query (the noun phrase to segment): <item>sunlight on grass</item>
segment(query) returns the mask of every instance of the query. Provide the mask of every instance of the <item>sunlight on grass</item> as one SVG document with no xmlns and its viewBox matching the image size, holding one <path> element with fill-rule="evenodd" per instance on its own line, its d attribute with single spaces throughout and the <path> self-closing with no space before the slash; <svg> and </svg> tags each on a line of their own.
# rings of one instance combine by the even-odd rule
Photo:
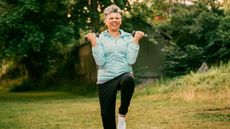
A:
<svg viewBox="0 0 230 129">
<path fill-rule="evenodd" d="M 39 93 L 31 92 L 33 93 L 15 93 L 12 95 L 7 94 L 7 96 L 1 95 L 0 104 L 1 104 L 0 111 L 0 128 L 7 129 L 11 128 L 20 129 L 36 129 L 41 128 L 52 129 L 56 129 L 61 128 L 59 129 L 81 128 L 85 128 L 89 129 L 101 126 L 100 123 L 98 104 L 97 99 L 93 98 L 89 99 L 83 97 L 68 93 L 57 93 L 53 92 Z"/>
<path fill-rule="evenodd" d="M 127 128 L 130 129 L 230 129 L 230 79 L 230 63 L 226 65 L 223 65 L 219 68 L 215 67 L 211 68 L 207 73 L 194 73 L 171 80 L 163 80 L 147 85 L 141 85 L 136 87 L 134 96 L 131 103 L 127 117 Z M 98 96 L 84 96 L 79 94 L 64 92 L 22 92 L 18 93 L 14 92 L 0 92 L 0 129 L 102 129 L 102 124 L 100 114 Z M 116 109 L 118 109 L 120 104 L 119 95 L 118 96 Z"/>
<path fill-rule="evenodd" d="M 97 97 L 93 98 L 88 98 L 71 93 L 51 92 L 28 92 L 26 93 L 19 93 L 1 94 L 0 101 L 0 128 L 3 129 L 102 129 L 102 125 L 100 115 L 98 99 Z M 198 129 L 202 128 L 223 129 L 227 129 L 230 127 L 229 114 L 230 109 L 227 103 L 199 102 L 189 102 L 178 100 L 174 100 L 158 98 L 152 99 L 154 98 L 143 96 L 136 96 L 132 101 L 129 112 L 127 116 L 127 127 L 131 129 Z M 117 110 L 120 103 L 118 98 L 117 105 Z"/>
<path fill-rule="evenodd" d="M 230 91 L 230 63 L 226 64 L 219 67 L 214 67 L 210 69 L 207 73 L 197 73 L 191 72 L 190 74 L 170 80 L 164 80 L 147 85 L 142 86 L 138 87 L 137 93 L 135 94 L 140 95 L 144 95 L 155 96 L 158 94 L 165 96 L 164 95 L 170 98 L 175 99 L 180 99 L 188 101 L 196 100 L 199 101 L 205 100 L 203 101 L 220 101 L 230 103 L 230 95 L 229 97 Z"/>
</svg>

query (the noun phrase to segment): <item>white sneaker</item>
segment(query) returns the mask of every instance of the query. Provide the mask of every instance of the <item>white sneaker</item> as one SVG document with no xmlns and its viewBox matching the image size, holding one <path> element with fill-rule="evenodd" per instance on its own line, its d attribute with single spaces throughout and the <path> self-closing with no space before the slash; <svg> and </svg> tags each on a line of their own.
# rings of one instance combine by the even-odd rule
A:
<svg viewBox="0 0 230 129">
<path fill-rule="evenodd" d="M 118 114 L 118 124 L 117 128 L 120 129 L 126 129 L 126 124 L 125 117 L 123 117 Z"/>
</svg>

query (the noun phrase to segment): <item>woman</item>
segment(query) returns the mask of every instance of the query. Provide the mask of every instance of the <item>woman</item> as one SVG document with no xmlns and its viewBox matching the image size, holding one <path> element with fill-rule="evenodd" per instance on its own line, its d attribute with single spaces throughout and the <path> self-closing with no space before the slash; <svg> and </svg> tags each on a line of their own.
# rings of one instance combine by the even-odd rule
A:
<svg viewBox="0 0 230 129">
<path fill-rule="evenodd" d="M 130 104 L 131 98 L 133 94 L 135 86 L 134 79 L 132 71 L 132 66 L 135 62 L 139 51 L 139 41 L 144 35 L 144 33 L 138 30 L 133 37 L 130 33 L 124 32 L 120 27 L 122 22 L 122 18 L 121 9 L 115 5 L 111 5 L 104 9 L 104 13 L 105 17 L 104 22 L 108 29 L 101 33 L 97 39 L 96 35 L 94 33 L 90 33 L 85 36 L 91 43 L 93 56 L 95 61 L 98 66 L 98 71 L 97 80 L 101 113 L 104 129 L 116 129 L 115 111 L 116 99 L 116 94 L 119 89 L 121 93 L 121 104 L 119 108 L 118 121 L 118 126 L 117 124 L 118 129 L 126 129 L 126 124 L 125 117 L 128 111 L 128 108 Z"/>
</svg>

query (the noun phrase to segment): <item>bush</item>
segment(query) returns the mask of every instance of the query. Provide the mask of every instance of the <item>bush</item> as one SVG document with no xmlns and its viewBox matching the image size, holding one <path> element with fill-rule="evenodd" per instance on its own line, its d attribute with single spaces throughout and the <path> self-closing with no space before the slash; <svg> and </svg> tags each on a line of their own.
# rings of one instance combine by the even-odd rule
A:
<svg viewBox="0 0 230 129">
<path fill-rule="evenodd" d="M 166 63 L 164 67 L 165 74 L 169 76 L 173 76 L 185 74 L 192 70 L 196 70 L 203 63 L 201 62 L 206 62 L 210 65 L 214 64 L 218 64 L 220 62 L 227 62 L 230 58 L 230 42 L 229 38 L 230 32 L 230 20 L 229 15 L 225 14 L 223 10 L 222 10 L 217 6 L 211 2 L 207 3 L 202 2 L 198 2 L 193 5 L 188 6 L 182 5 L 176 5 L 173 9 L 174 13 L 172 15 L 171 20 L 168 24 L 160 26 L 161 29 L 166 30 L 170 33 L 173 38 L 175 45 L 171 46 L 166 46 L 165 50 L 166 58 Z"/>
</svg>

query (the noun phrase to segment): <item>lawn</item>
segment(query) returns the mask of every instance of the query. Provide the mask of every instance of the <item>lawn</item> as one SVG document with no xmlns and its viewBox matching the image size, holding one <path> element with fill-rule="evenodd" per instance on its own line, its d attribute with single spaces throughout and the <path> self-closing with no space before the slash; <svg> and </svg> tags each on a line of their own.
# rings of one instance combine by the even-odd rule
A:
<svg viewBox="0 0 230 129">
<path fill-rule="evenodd" d="M 56 92 L 35 92 L 13 93 L 2 92 L 0 95 L 0 129 L 102 129 L 98 101 L 98 97 L 86 97 L 77 95 L 72 93 Z M 157 95 L 134 95 L 127 118 L 127 129 L 230 129 L 230 108 L 229 103 L 210 101 L 185 101 L 177 99 L 170 99 L 166 97 Z M 119 104 L 119 97 L 118 95 L 117 108 Z"/>
<path fill-rule="evenodd" d="M 76 95 L 70 93 L 52 92 L 28 92 L 26 93 L 8 93 L 0 95 L 0 129 L 95 129 L 100 127 L 100 121 L 98 109 L 97 98 L 86 98 Z"/>
<path fill-rule="evenodd" d="M 230 63 L 217 67 L 213 67 L 206 73 L 193 73 L 180 77 L 168 80 L 160 80 L 156 82 L 144 85 L 137 86 L 131 103 L 127 117 L 127 129 L 230 129 Z M 79 92 L 53 92 L 49 91 L 39 92 L 8 92 L 5 90 L 7 86 L 1 85 L 0 90 L 0 129 L 102 129 L 102 125 L 100 115 L 98 98 L 95 92 L 91 91 L 96 87 L 86 88 L 84 85 L 77 88 L 72 87 Z M 119 95 L 118 93 L 117 102 L 117 110 L 119 105 Z M 79 91 L 83 92 L 85 93 L 81 95 Z M 89 95 L 85 94 L 89 91 Z"/>
</svg>

